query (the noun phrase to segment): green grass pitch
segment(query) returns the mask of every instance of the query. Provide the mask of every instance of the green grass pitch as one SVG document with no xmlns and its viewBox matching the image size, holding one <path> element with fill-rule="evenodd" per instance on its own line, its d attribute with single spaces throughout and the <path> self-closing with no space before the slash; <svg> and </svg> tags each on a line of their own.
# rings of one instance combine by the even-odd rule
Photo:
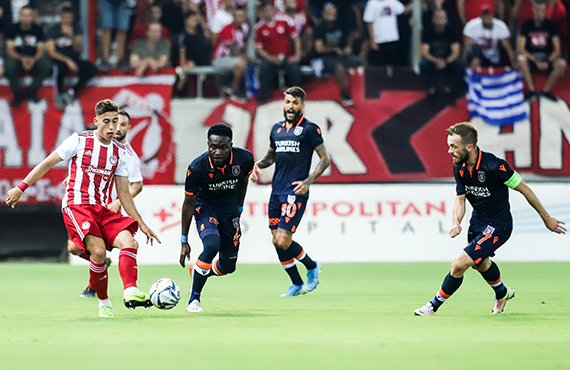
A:
<svg viewBox="0 0 570 370">
<path fill-rule="evenodd" d="M 139 287 L 146 290 L 157 278 L 170 277 L 179 283 L 183 292 L 182 302 L 172 310 L 162 311 L 155 308 L 128 310 L 121 304 L 122 286 L 116 264 L 110 267 L 109 292 L 114 305 L 115 318 L 97 318 L 98 308 L 96 299 L 81 299 L 77 296 L 87 285 L 88 267 L 73 267 L 66 264 L 2 263 L 0 267 L 0 369 L 75 369 L 154 369 L 245 369 L 423 369 L 570 369 L 570 271 L 568 263 L 500 263 L 504 282 L 516 289 L 516 298 L 508 303 L 503 314 L 491 315 L 493 293 L 477 272 L 469 270 L 459 291 L 433 317 L 414 317 L 412 311 L 432 298 L 449 268 L 449 263 L 373 264 L 324 264 L 319 288 L 308 295 L 290 298 L 279 298 L 289 285 L 287 277 L 279 265 L 239 265 L 235 275 L 209 279 L 201 299 L 205 314 L 190 314 L 184 311 L 190 281 L 188 270 L 175 266 L 139 266 Z"/>
</svg>

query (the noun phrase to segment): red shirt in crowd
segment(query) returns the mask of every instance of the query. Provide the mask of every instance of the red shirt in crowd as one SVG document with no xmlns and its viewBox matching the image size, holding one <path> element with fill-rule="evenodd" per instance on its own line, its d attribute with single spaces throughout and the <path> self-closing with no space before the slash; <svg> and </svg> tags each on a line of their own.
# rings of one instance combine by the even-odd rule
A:
<svg viewBox="0 0 570 370">
<path fill-rule="evenodd" d="M 271 55 L 276 56 L 282 53 L 285 57 L 289 57 L 293 55 L 293 51 L 291 39 L 299 36 L 294 26 L 284 20 L 279 20 L 273 19 L 273 21 L 269 23 L 262 21 L 256 25 L 256 48 L 262 48 Z"/>
<path fill-rule="evenodd" d="M 469 21 L 480 16 L 483 5 L 489 5 L 490 9 L 494 9 L 495 5 L 495 0 L 465 0 L 464 7 L 465 14 L 466 18 L 466 22 L 470 22 Z"/>
<path fill-rule="evenodd" d="M 243 23 L 241 27 L 237 29 L 235 28 L 233 23 L 232 23 L 225 26 L 220 32 L 218 36 L 214 52 L 213 59 L 217 58 L 231 55 L 230 45 L 235 45 L 238 49 L 243 47 L 245 42 L 247 41 L 247 37 L 249 30 L 247 23 Z"/>
<path fill-rule="evenodd" d="M 552 20 L 556 25 L 559 33 L 561 48 L 562 53 L 568 50 L 567 46 L 568 22 L 566 9 L 561 1 L 557 1 L 552 5 L 549 4 L 551 3 L 547 3 L 547 11 L 546 18 Z"/>
</svg>

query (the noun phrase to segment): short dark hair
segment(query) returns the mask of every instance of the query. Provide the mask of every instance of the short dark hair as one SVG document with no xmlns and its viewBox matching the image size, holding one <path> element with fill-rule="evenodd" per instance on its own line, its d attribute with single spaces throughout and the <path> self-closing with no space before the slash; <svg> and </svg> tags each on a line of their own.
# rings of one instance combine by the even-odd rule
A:
<svg viewBox="0 0 570 370">
<path fill-rule="evenodd" d="M 476 128 L 470 123 L 466 122 L 461 122 L 463 123 L 458 123 L 448 128 L 446 131 L 449 135 L 457 135 L 461 137 L 461 141 L 463 145 L 471 144 L 475 146 L 477 145 L 478 137 L 478 132 Z"/>
<path fill-rule="evenodd" d="M 122 109 L 119 109 L 118 114 L 127 117 L 129 124 L 130 124 L 131 117 L 130 117 L 129 113 Z"/>
<path fill-rule="evenodd" d="M 305 92 L 302 88 L 297 86 L 295 86 L 288 88 L 283 94 L 284 96 L 288 94 L 288 95 L 292 95 L 293 97 L 300 98 L 302 103 L 304 103 L 306 97 L 306 93 Z"/>
<path fill-rule="evenodd" d="M 59 9 L 59 13 L 74 13 L 74 10 L 71 4 L 69 3 L 64 3 L 60 5 Z"/>
<path fill-rule="evenodd" d="M 268 1 L 262 1 L 260 5 L 260 9 L 263 9 L 269 6 L 274 7 L 274 4 L 272 2 Z"/>
<path fill-rule="evenodd" d="M 233 133 L 231 127 L 228 125 L 223 123 L 219 123 L 214 125 L 209 128 L 207 136 L 209 140 L 211 135 L 224 136 L 230 137 L 229 138 L 231 142 L 233 138 Z"/>
<path fill-rule="evenodd" d="M 20 12 L 26 9 L 30 10 L 31 11 L 35 11 L 36 9 L 36 8 L 29 4 L 25 5 L 20 9 Z"/>
<path fill-rule="evenodd" d="M 118 114 L 119 109 L 117 105 L 110 99 L 105 99 L 98 102 L 95 107 L 95 115 L 97 116 L 110 112 L 117 112 Z"/>
</svg>

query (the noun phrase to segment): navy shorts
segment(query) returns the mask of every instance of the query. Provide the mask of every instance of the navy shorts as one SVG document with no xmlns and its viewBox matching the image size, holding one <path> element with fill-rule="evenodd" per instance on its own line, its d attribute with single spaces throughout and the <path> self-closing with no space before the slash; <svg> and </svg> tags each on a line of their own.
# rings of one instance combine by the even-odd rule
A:
<svg viewBox="0 0 570 370">
<path fill-rule="evenodd" d="M 463 250 L 470 256 L 478 267 L 486 258 L 494 256 L 497 249 L 501 246 L 510 238 L 512 231 L 512 226 L 508 227 L 502 226 L 494 226 L 479 222 L 475 222 L 470 225 L 468 232 L 468 240 L 469 244 Z"/>
<path fill-rule="evenodd" d="M 202 240 L 209 235 L 218 235 L 220 238 L 220 244 L 219 255 L 220 259 L 228 259 L 237 256 L 239 248 L 241 234 L 240 219 L 239 215 L 232 217 L 223 217 L 218 215 L 216 209 L 208 208 L 201 206 L 203 207 L 196 207 L 194 214 L 196 225 L 199 235 Z"/>
<path fill-rule="evenodd" d="M 302 219 L 308 200 L 308 195 L 277 195 L 271 194 L 270 200 L 268 206 L 269 228 L 274 231 L 278 228 L 290 231 L 294 233 Z"/>
</svg>

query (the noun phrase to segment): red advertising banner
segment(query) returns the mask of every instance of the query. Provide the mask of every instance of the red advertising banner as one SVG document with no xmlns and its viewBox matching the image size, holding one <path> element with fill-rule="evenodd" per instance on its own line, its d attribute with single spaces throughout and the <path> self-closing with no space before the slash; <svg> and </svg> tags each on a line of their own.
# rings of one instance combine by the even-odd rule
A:
<svg viewBox="0 0 570 370">
<path fill-rule="evenodd" d="M 466 99 L 459 95 L 452 99 L 436 95 L 428 95 L 416 76 L 408 77 L 416 80 L 415 85 L 398 80 L 397 76 L 378 81 L 368 70 L 366 77 L 361 73 L 354 73 L 351 78 L 351 92 L 356 105 L 344 108 L 340 103 L 338 89 L 332 79 L 312 82 L 304 86 L 307 93 L 305 116 L 320 125 L 332 163 L 331 170 L 318 180 L 322 183 L 410 182 L 452 178 L 452 160 L 447 151 L 447 128 L 455 123 L 469 121 Z M 530 119 L 508 126 L 499 127 L 485 123 L 479 118 L 471 121 L 479 129 L 479 144 L 482 150 L 489 151 L 507 159 L 519 172 L 550 176 L 570 176 L 570 111 L 566 102 L 570 100 L 570 79 L 566 76 L 552 91 L 560 98 L 556 103 L 544 98 L 526 104 Z M 258 159 L 264 156 L 268 148 L 268 136 L 272 125 L 283 119 L 280 92 L 276 92 L 272 101 L 260 106 L 253 101 L 242 103 L 235 101 L 222 101 L 214 105 L 195 102 L 180 106 L 183 111 L 176 116 L 187 116 L 199 139 L 195 146 L 176 158 L 185 165 L 206 149 L 203 144 L 205 134 L 204 129 L 218 122 L 226 122 L 240 132 L 234 135 L 234 145 L 249 148 Z M 262 180 L 270 182 L 271 168 Z M 544 84 L 544 77 L 538 76 L 537 86 Z M 190 111 L 194 113 L 196 118 L 189 117 Z"/>
<path fill-rule="evenodd" d="M 93 126 L 94 110 L 95 104 L 102 99 L 110 98 L 131 115 L 131 128 L 127 138 L 141 159 L 141 169 L 145 184 L 170 184 L 174 183 L 175 159 L 175 145 L 173 139 L 173 128 L 170 116 L 170 100 L 174 78 L 172 73 L 139 78 L 131 76 L 101 77 L 93 79 L 77 101 L 62 110 L 57 109 L 54 102 L 54 91 L 52 86 L 43 86 L 38 94 L 41 100 L 37 103 L 25 101 L 17 110 L 10 106 L 12 94 L 8 85 L 0 84 L 0 194 L 6 194 L 7 190 L 16 185 L 26 176 L 28 172 L 48 155 L 66 138 L 74 132 L 84 131 Z M 63 190 L 61 183 L 67 173 L 67 165 L 62 163 L 53 169 L 24 194 L 23 203 L 61 202 Z"/>
</svg>

